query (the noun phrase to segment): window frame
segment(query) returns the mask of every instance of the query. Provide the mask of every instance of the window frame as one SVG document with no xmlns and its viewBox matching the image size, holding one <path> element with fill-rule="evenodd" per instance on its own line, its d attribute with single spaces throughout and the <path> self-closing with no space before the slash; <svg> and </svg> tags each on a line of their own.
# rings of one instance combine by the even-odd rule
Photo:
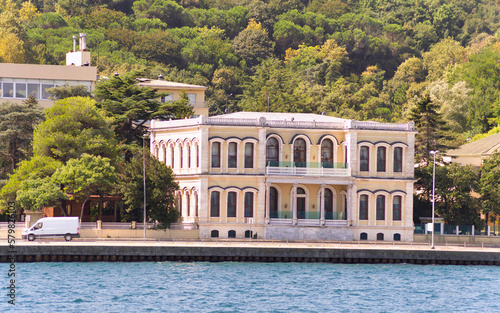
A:
<svg viewBox="0 0 500 313">
<path fill-rule="evenodd" d="M 211 168 L 221 168 L 221 147 L 222 143 L 218 141 L 214 141 L 212 142 L 211 143 Z M 214 154 L 215 150 L 217 153 L 217 155 Z M 217 146 L 217 149 L 215 149 L 215 146 Z M 216 159 L 216 161 L 218 162 L 214 163 Z"/>
<path fill-rule="evenodd" d="M 237 168 L 238 166 L 238 143 L 233 141 L 234 142 L 228 142 L 227 145 L 227 152 L 228 150 L 227 157 L 227 164 L 228 168 Z M 234 151 L 231 151 L 231 147 L 234 147 Z"/>
<path fill-rule="evenodd" d="M 227 193 L 226 214 L 228 218 L 238 217 L 237 216 L 237 207 L 238 197 L 238 193 L 234 191 L 228 191 Z M 230 197 L 234 196 L 234 199 L 230 199 Z"/>
<path fill-rule="evenodd" d="M 370 199 L 369 195 L 365 194 L 361 194 L 360 196 L 359 194 L 359 220 L 367 221 L 369 218 L 369 199 Z M 362 199 L 366 199 L 367 200 L 363 202 L 367 205 L 363 206 L 362 205 Z"/>
<path fill-rule="evenodd" d="M 252 142 L 247 142 L 245 143 L 244 144 L 244 168 L 254 168 L 254 154 L 255 144 Z M 247 147 L 252 147 L 249 149 L 247 149 Z M 250 152 L 248 155 L 247 153 L 250 151 Z"/>
<path fill-rule="evenodd" d="M 387 197 L 384 195 L 377 195 L 376 198 L 376 220 L 379 221 L 384 221 L 386 216 L 385 209 L 386 211 L 386 201 Z M 381 201 L 378 200 L 381 199 Z"/>
<path fill-rule="evenodd" d="M 210 192 L 210 217 L 220 217 L 220 198 L 221 192 L 217 190 L 214 190 Z M 217 195 L 216 199 L 215 199 L 214 195 Z"/>
<path fill-rule="evenodd" d="M 377 149 L 377 172 L 386 172 L 387 166 L 387 147 L 383 146 L 378 146 Z M 382 153 L 379 151 L 383 151 Z"/>
<path fill-rule="evenodd" d="M 359 170 L 363 172 L 369 172 L 370 168 L 370 147 L 365 145 L 361 146 L 360 145 L 359 166 Z M 363 151 L 366 151 L 366 158 L 364 158 L 363 153 L 364 155 Z"/>
<path fill-rule="evenodd" d="M 394 147 L 393 152 L 393 172 L 398 173 L 402 173 L 403 171 L 403 147 Z M 396 156 L 396 151 L 400 151 L 400 157 L 398 160 Z M 399 170 L 398 171 L 397 166 L 399 166 Z"/>
</svg>

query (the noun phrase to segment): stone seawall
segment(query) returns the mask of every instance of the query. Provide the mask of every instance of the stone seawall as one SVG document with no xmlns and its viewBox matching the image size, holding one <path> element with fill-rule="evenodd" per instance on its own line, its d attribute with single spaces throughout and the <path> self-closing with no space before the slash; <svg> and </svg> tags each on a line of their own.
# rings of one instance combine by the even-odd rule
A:
<svg viewBox="0 0 500 313">
<path fill-rule="evenodd" d="M 219 262 L 224 261 L 265 262 L 317 262 L 340 263 L 399 263 L 432 264 L 485 265 L 500 265 L 500 251 L 491 248 L 487 251 L 467 250 L 457 248 L 432 250 L 427 248 L 417 247 L 413 249 L 408 247 L 389 247 L 379 246 L 371 248 L 367 246 L 362 248 L 337 247 L 299 246 L 281 246 L 223 245 L 219 246 L 200 243 L 194 243 L 182 245 L 155 243 L 122 243 L 118 242 L 102 244 L 98 243 L 88 243 L 82 244 L 76 243 L 45 243 L 17 245 L 15 250 L 16 262 L 81 262 L 104 261 L 116 262 L 145 261 L 182 261 L 186 262 L 199 261 Z M 10 253 L 6 246 L 0 246 L 0 262 L 11 262 Z"/>
</svg>

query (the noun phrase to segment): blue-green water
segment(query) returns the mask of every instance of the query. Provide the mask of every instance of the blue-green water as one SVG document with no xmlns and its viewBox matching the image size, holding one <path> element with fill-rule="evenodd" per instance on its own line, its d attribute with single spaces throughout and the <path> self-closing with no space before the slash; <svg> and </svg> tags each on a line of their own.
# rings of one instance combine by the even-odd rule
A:
<svg viewBox="0 0 500 313">
<path fill-rule="evenodd" d="M 159 263 L 16 263 L 16 307 L 7 303 L 8 299 L 4 292 L 0 305 L 0 311 L 31 312 L 284 312 L 500 312 L 500 267 L 486 266 L 444 266 L 340 264 L 274 263 L 184 263 L 163 262 Z M 2 264 L 0 268 L 5 272 L 3 284 L 7 285 L 7 264 Z"/>
</svg>

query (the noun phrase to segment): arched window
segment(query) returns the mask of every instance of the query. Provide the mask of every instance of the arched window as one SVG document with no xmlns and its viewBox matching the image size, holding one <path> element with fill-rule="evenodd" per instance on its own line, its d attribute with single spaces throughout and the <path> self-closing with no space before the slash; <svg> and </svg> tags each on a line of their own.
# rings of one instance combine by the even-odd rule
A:
<svg viewBox="0 0 500 313">
<path fill-rule="evenodd" d="M 175 148 L 173 143 L 170 150 L 171 150 L 171 168 L 174 168 L 175 167 L 174 163 L 175 165 Z"/>
<path fill-rule="evenodd" d="M 254 150 L 254 144 L 252 143 L 246 143 L 245 146 L 245 154 L 244 167 L 247 168 L 253 168 Z"/>
<path fill-rule="evenodd" d="M 366 232 L 365 234 L 364 232 L 360 234 L 360 240 L 368 240 L 368 236 Z"/>
<path fill-rule="evenodd" d="M 297 200 L 297 218 L 300 219 L 305 219 L 306 217 L 306 193 L 304 189 L 299 187 L 297 189 L 297 196 L 296 194 Z"/>
<path fill-rule="evenodd" d="M 212 230 L 211 233 L 211 238 L 218 238 L 219 236 L 219 231 L 217 230 Z"/>
<path fill-rule="evenodd" d="M 393 240 L 396 241 L 401 241 L 401 234 L 397 233 L 396 232 L 393 236 Z"/>
<path fill-rule="evenodd" d="M 376 199 L 376 219 L 379 220 L 385 220 L 385 196 L 379 195 Z"/>
<path fill-rule="evenodd" d="M 363 147 L 360 147 L 360 171 L 369 171 L 369 147 L 365 146 L 361 146 Z"/>
<path fill-rule="evenodd" d="M 211 166 L 215 168 L 219 168 L 220 166 L 220 143 L 218 142 L 213 142 L 212 145 L 212 157 Z"/>
<path fill-rule="evenodd" d="M 277 139 L 272 137 L 268 139 L 266 146 L 266 165 L 269 166 L 278 166 L 279 158 L 279 143 Z"/>
<path fill-rule="evenodd" d="M 220 192 L 218 191 L 212 191 L 211 194 L 211 203 L 210 216 L 213 217 L 219 217 L 220 211 Z"/>
<path fill-rule="evenodd" d="M 331 190 L 329 189 L 325 189 L 324 192 L 324 207 L 325 219 L 331 220 L 334 219 L 333 204 L 333 194 Z"/>
<path fill-rule="evenodd" d="M 191 216 L 191 194 L 188 192 L 186 192 L 187 209 L 187 215 L 188 217 Z"/>
<path fill-rule="evenodd" d="M 228 168 L 236 168 L 237 166 L 237 144 L 234 142 L 232 142 L 228 144 Z"/>
<path fill-rule="evenodd" d="M 166 165 L 167 161 L 167 151 L 166 146 L 162 146 L 163 161 Z"/>
<path fill-rule="evenodd" d="M 269 191 L 270 203 L 270 218 L 278 218 L 278 193 L 276 188 L 272 187 L 271 186 Z"/>
<path fill-rule="evenodd" d="M 236 231 L 234 230 L 229 230 L 228 233 L 228 238 L 236 238 Z"/>
<path fill-rule="evenodd" d="M 190 168 L 191 168 L 191 147 L 188 143 L 187 147 L 188 155 L 187 161 L 188 159 L 188 163 L 187 167 Z"/>
<path fill-rule="evenodd" d="M 377 233 L 377 241 L 383 241 L 384 239 L 384 234 L 382 233 Z"/>
<path fill-rule="evenodd" d="M 321 145 L 321 159 L 322 167 L 329 168 L 333 168 L 333 154 L 334 156 L 333 147 L 333 142 L 329 139 L 324 139 Z"/>
<path fill-rule="evenodd" d="M 244 198 L 244 217 L 253 217 L 254 195 L 252 192 L 246 192 Z"/>
<path fill-rule="evenodd" d="M 359 207 L 359 219 L 362 220 L 368 220 L 368 195 L 362 195 L 360 196 Z"/>
<path fill-rule="evenodd" d="M 386 170 L 386 147 L 378 147 L 377 150 L 377 172 L 385 172 Z"/>
<path fill-rule="evenodd" d="M 394 172 L 402 172 L 402 159 L 403 149 L 400 147 L 395 147 L 394 150 Z"/>
<path fill-rule="evenodd" d="M 184 166 L 184 148 L 182 144 L 179 144 L 178 147 L 180 151 L 180 168 L 183 168 Z"/>
<path fill-rule="evenodd" d="M 294 159 L 295 167 L 306 167 L 306 143 L 304 139 L 300 138 L 295 140 L 293 148 L 294 150 Z"/>
<path fill-rule="evenodd" d="M 236 217 L 236 200 L 237 196 L 236 192 L 228 192 L 227 201 L 227 217 Z"/>
<path fill-rule="evenodd" d="M 200 162 L 199 154 L 200 148 L 197 143 L 196 148 L 196 166 L 198 167 L 200 166 L 199 162 Z"/>
<path fill-rule="evenodd" d="M 246 230 L 245 233 L 245 238 L 252 238 L 253 236 L 253 232 L 250 230 Z"/>
<path fill-rule="evenodd" d="M 401 221 L 401 203 L 402 197 L 400 196 L 394 196 L 393 199 L 393 220 L 396 221 Z"/>
</svg>

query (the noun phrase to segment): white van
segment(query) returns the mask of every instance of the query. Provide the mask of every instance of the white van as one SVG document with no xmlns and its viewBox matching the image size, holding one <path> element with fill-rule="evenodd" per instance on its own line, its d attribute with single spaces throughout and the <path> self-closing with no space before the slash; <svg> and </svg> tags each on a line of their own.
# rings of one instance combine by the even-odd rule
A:
<svg viewBox="0 0 500 313">
<path fill-rule="evenodd" d="M 35 240 L 36 237 L 51 237 L 60 236 L 64 237 L 66 241 L 71 241 L 72 238 L 76 237 L 80 237 L 79 228 L 79 221 L 78 217 L 46 217 L 38 220 L 32 227 L 24 229 L 22 232 L 22 238 L 31 241 Z"/>
</svg>

